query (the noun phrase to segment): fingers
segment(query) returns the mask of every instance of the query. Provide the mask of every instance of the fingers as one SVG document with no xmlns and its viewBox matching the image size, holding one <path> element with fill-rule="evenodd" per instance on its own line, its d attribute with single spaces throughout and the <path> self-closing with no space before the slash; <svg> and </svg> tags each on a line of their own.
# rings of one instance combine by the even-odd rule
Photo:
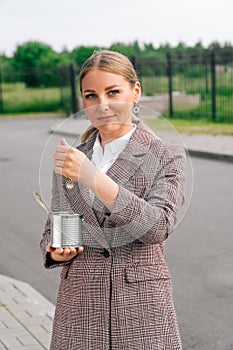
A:
<svg viewBox="0 0 233 350">
<path fill-rule="evenodd" d="M 68 151 L 72 148 L 66 141 L 63 137 L 60 142 L 60 146 L 59 144 L 56 148 L 56 152 L 54 156 L 54 158 L 59 160 L 60 158 L 60 160 L 64 160 Z"/>
<path fill-rule="evenodd" d="M 56 147 L 56 151 L 54 155 L 54 172 L 58 174 L 63 175 L 63 171 L 64 163 L 66 159 L 68 153 L 71 148 L 64 138 L 62 138 L 59 146 Z"/>
<path fill-rule="evenodd" d="M 56 151 L 54 155 L 54 159 L 57 160 L 61 160 L 65 161 L 64 160 L 69 152 L 69 151 L 71 148 L 72 147 L 64 146 L 57 146 L 56 149 Z"/>
<path fill-rule="evenodd" d="M 80 253 L 84 252 L 84 247 L 78 247 L 78 253 Z"/>
<path fill-rule="evenodd" d="M 66 141 L 65 138 L 61 139 L 61 144 L 56 147 L 56 151 L 54 155 L 54 172 L 65 177 L 73 180 L 74 181 L 79 181 L 80 173 L 83 164 L 86 157 L 84 154 L 75 148 L 70 146 Z"/>
<path fill-rule="evenodd" d="M 64 164 L 64 161 L 60 160 L 55 160 L 54 162 L 54 166 L 61 167 L 62 168 Z"/>
<path fill-rule="evenodd" d="M 59 255 L 63 255 L 66 256 L 70 254 L 74 254 L 81 253 L 84 251 L 84 247 L 80 247 L 74 248 L 76 247 L 59 248 L 54 248 L 49 245 L 48 245 L 46 249 L 47 252 L 51 252 L 55 253 Z"/>
<path fill-rule="evenodd" d="M 61 141 L 61 145 L 68 146 L 68 144 L 66 140 L 64 139 L 66 138 L 62 138 Z"/>
<path fill-rule="evenodd" d="M 83 247 L 73 248 L 75 247 L 59 248 L 52 248 L 49 244 L 46 249 L 46 251 L 50 253 L 51 257 L 54 261 L 61 262 L 68 261 L 75 257 L 78 253 L 82 253 L 84 250 L 84 248 Z"/>
</svg>

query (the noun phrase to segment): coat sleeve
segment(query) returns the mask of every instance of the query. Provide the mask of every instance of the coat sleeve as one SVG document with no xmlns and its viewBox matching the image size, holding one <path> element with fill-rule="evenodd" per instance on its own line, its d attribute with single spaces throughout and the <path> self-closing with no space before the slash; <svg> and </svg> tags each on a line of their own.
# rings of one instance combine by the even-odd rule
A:
<svg viewBox="0 0 233 350">
<path fill-rule="evenodd" d="M 53 173 L 52 192 L 52 199 L 51 208 L 52 212 L 66 211 L 70 211 L 71 207 L 69 202 L 66 197 L 63 191 L 60 190 L 64 184 L 64 180 L 62 176 L 57 174 Z M 42 238 L 40 243 L 40 247 L 43 255 L 44 264 L 45 268 L 49 268 L 51 269 L 56 267 L 60 267 L 68 265 L 71 262 L 56 262 L 51 259 L 50 255 L 51 254 L 46 252 L 46 248 L 49 243 L 50 243 L 51 225 L 51 219 L 52 218 L 48 217 L 45 226 Z"/>
<path fill-rule="evenodd" d="M 119 193 L 113 210 L 109 218 L 114 225 L 122 228 L 126 234 L 134 237 L 144 243 L 152 244 L 159 243 L 165 240 L 172 231 L 177 220 L 180 208 L 184 202 L 185 182 L 185 170 L 186 158 L 185 151 L 178 146 L 172 145 L 167 145 L 160 159 L 158 168 L 154 173 L 146 174 L 146 176 L 153 177 L 152 185 L 144 198 L 140 198 L 136 195 L 122 186 L 119 187 Z"/>
</svg>

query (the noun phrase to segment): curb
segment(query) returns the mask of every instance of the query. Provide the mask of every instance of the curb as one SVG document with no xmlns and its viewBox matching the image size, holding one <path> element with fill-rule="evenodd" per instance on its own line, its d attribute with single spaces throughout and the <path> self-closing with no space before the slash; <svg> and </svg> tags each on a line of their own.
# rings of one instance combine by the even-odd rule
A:
<svg viewBox="0 0 233 350">
<path fill-rule="evenodd" d="M 233 155 L 223 154 L 210 152 L 204 151 L 195 150 L 191 149 L 186 149 L 186 153 L 190 156 L 200 158 L 212 160 L 222 161 L 224 162 L 233 163 Z"/>
</svg>

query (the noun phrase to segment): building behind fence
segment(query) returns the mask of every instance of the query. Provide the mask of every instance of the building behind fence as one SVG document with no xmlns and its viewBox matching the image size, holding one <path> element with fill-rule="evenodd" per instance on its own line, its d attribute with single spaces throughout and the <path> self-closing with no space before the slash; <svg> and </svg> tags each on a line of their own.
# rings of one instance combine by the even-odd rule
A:
<svg viewBox="0 0 233 350">
<path fill-rule="evenodd" d="M 164 62 L 146 61 L 139 57 L 131 58 L 141 80 L 143 95 L 152 100 L 158 98 L 164 100 L 162 114 L 170 117 L 192 119 L 204 118 L 216 122 L 233 122 L 233 58 L 231 53 L 221 57 L 214 51 L 205 50 L 198 53 L 174 52 L 168 52 Z M 79 110 L 77 79 L 79 69 L 73 65 L 55 67 L 28 67 L 23 69 L 7 72 L 0 68 L 0 113 L 51 112 L 59 111 L 68 115 L 75 113 Z M 151 69 L 149 74 L 144 74 L 142 69 L 145 65 Z M 154 74 L 150 75 L 153 70 Z"/>
</svg>

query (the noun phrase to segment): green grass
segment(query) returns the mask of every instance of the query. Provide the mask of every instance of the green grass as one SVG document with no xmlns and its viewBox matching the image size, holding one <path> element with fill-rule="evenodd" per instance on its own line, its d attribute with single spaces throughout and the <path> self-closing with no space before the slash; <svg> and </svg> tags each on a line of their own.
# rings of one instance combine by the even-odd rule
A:
<svg viewBox="0 0 233 350">
<path fill-rule="evenodd" d="M 204 77 L 188 77 L 180 74 L 172 77 L 172 89 L 181 93 L 181 96 L 174 96 L 173 101 L 173 109 L 175 118 L 193 119 L 196 120 L 204 117 L 211 120 L 212 112 L 212 104 L 211 87 L 210 74 L 207 79 Z M 229 72 L 216 72 L 216 122 L 222 122 L 233 123 L 233 73 L 228 71 Z M 165 75 L 161 77 L 142 77 L 142 90 L 144 95 L 150 96 L 158 94 L 168 94 L 168 79 Z M 165 115 L 167 115 L 169 111 L 164 111 Z"/>
<path fill-rule="evenodd" d="M 58 111 L 61 107 L 61 96 L 59 88 L 28 88 L 22 83 L 16 83 L 14 84 L 3 84 L 2 90 L 3 96 L 3 109 L 4 113 L 12 113 L 10 114 L 18 113 L 41 112 L 49 112 Z"/>
<path fill-rule="evenodd" d="M 145 121 L 152 129 L 154 128 L 165 129 L 169 129 L 169 122 L 173 125 L 178 132 L 188 134 L 201 134 L 218 135 L 222 135 L 233 136 L 233 124 L 215 123 L 209 121 L 205 119 L 194 120 L 174 119 L 170 118 L 166 118 L 164 121 L 162 118 L 160 123 L 158 120 L 149 119 Z"/>
<path fill-rule="evenodd" d="M 174 118 L 183 119 L 191 119 L 196 120 L 204 117 L 210 121 L 212 121 L 212 101 L 210 96 L 208 100 L 207 98 L 204 100 L 200 99 L 200 103 L 197 103 L 196 106 L 189 102 L 175 101 L 174 99 L 173 108 L 174 114 Z M 220 122 L 233 123 L 233 95 L 228 97 L 224 96 L 216 96 L 216 122 Z"/>
<path fill-rule="evenodd" d="M 203 96 L 207 95 L 211 93 L 211 78 L 209 73 L 207 77 L 189 77 L 182 74 L 172 76 L 172 85 L 173 91 L 178 91 L 182 92 L 184 91 L 188 94 L 194 94 L 198 93 Z M 152 76 L 150 77 L 142 77 L 141 81 L 144 94 L 148 96 L 154 95 L 156 93 L 168 93 L 168 76 Z M 222 96 L 233 96 L 233 72 L 216 72 L 216 91 L 217 95 Z"/>
</svg>

